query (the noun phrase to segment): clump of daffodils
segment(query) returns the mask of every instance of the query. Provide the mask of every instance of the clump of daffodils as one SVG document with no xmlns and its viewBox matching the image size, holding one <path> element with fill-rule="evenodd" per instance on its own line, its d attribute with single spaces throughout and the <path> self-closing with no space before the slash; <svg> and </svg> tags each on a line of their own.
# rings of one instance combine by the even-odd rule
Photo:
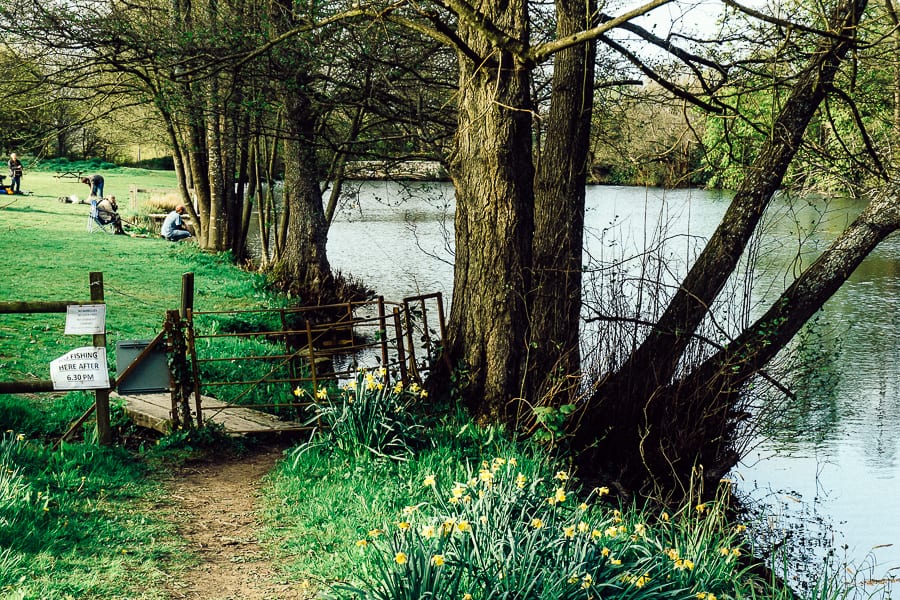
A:
<svg viewBox="0 0 900 600">
<path fill-rule="evenodd" d="M 405 388 L 401 382 L 390 385 L 388 375 L 383 368 L 373 370 L 360 369 L 354 378 L 331 388 L 321 387 L 313 393 L 298 387 L 293 394 L 312 398 L 311 413 L 308 423 L 317 427 L 317 434 L 309 443 L 299 448 L 297 452 L 301 453 L 312 446 L 319 446 L 354 459 L 360 459 L 374 456 L 381 459 L 402 460 L 409 456 L 422 436 L 422 427 L 416 422 L 415 404 L 428 396 L 427 392 L 414 382 Z"/>
<path fill-rule="evenodd" d="M 384 535 L 367 535 L 359 550 L 367 559 L 366 586 L 339 585 L 336 589 L 361 598 L 469 598 L 473 600 L 498 597 L 587 599 L 615 597 L 706 598 L 726 597 L 737 578 L 741 540 L 737 529 L 726 526 L 720 502 L 707 502 L 701 511 L 690 505 L 672 517 L 666 513 L 656 516 L 636 510 L 622 512 L 600 500 L 610 489 L 601 486 L 584 495 L 569 471 L 546 471 L 538 465 L 520 465 L 515 457 L 499 457 L 485 461 L 461 480 L 428 473 L 417 484 L 427 500 L 404 508 Z"/>
</svg>

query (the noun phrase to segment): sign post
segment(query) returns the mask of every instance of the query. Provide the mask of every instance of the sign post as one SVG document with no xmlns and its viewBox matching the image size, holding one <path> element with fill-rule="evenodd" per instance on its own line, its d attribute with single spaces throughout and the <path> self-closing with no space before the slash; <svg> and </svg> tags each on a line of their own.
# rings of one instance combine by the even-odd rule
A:
<svg viewBox="0 0 900 600">
<path fill-rule="evenodd" d="M 98 439 L 100 445 L 110 445 L 112 441 L 112 433 L 110 423 L 109 385 L 107 380 L 107 385 L 105 389 L 96 389 L 95 394 L 95 404 Z M 103 276 L 102 272 L 90 272 L 90 285 L 91 301 L 104 302 Z M 104 359 L 102 365 L 106 370 L 105 351 L 106 346 L 105 323 L 105 310 L 104 313 L 104 326 L 101 332 L 93 334 L 93 346 L 104 349 Z"/>
</svg>

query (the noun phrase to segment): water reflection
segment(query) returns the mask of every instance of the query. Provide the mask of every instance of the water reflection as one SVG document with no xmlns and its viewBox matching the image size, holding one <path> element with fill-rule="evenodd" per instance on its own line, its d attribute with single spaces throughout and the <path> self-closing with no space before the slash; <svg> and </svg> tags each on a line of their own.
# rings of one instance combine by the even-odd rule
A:
<svg viewBox="0 0 900 600">
<path fill-rule="evenodd" d="M 798 397 L 779 406 L 777 417 L 766 423 L 755 446 L 734 474 L 741 488 L 778 507 L 781 490 L 790 490 L 828 517 L 838 531 L 835 546 L 847 542 L 850 562 L 861 563 L 875 545 L 896 544 L 876 551 L 880 575 L 893 566 L 900 568 L 900 504 L 895 499 L 900 476 L 897 457 L 900 443 L 900 351 L 897 340 L 900 287 L 900 238 L 894 236 L 877 248 L 779 359 L 799 367 L 790 383 Z M 329 236 L 328 253 L 333 266 L 360 279 L 391 300 L 414 294 L 441 291 L 449 303 L 452 289 L 452 189 L 447 183 L 409 186 L 381 182 L 361 184 L 336 219 Z M 597 268 L 597 282 L 607 275 L 611 264 L 631 275 L 640 267 L 620 261 L 652 246 L 657 248 L 668 283 L 675 283 L 721 219 L 730 198 L 729 194 L 691 190 L 668 191 L 622 187 L 590 187 L 587 195 L 585 260 Z M 746 300 L 747 312 L 725 304 L 723 321 L 738 326 L 754 316 L 857 215 L 862 206 L 847 199 L 777 197 L 745 262 L 756 267 L 738 276 L 733 290 L 750 283 L 754 292 Z M 652 302 L 626 297 L 629 309 L 647 316 L 657 309 Z"/>
</svg>

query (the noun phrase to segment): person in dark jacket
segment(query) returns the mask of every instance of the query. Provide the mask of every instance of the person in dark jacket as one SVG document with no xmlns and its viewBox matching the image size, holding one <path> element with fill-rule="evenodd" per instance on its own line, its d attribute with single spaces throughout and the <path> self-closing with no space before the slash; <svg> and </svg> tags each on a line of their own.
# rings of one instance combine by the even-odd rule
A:
<svg viewBox="0 0 900 600">
<path fill-rule="evenodd" d="M 23 166 L 18 158 L 16 153 L 11 153 L 8 162 L 9 173 L 11 178 L 10 188 L 14 194 L 20 193 L 20 184 L 23 173 Z"/>
<path fill-rule="evenodd" d="M 98 198 L 103 198 L 104 178 L 100 175 L 95 174 L 88 177 L 82 177 L 81 182 L 91 187 L 90 197 L 91 196 Z"/>
</svg>

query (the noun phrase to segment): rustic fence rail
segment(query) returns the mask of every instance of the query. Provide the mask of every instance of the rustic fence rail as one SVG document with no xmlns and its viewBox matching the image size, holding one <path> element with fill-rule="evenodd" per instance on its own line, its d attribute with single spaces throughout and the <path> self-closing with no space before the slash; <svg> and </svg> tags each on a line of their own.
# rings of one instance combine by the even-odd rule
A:
<svg viewBox="0 0 900 600">
<path fill-rule="evenodd" d="M 105 304 L 102 272 L 90 272 L 89 279 L 90 300 L 58 301 L 8 301 L 0 302 L 0 314 L 31 314 L 66 313 L 69 306 L 78 305 Z M 112 443 L 112 433 L 110 425 L 109 388 L 94 389 L 95 403 L 69 429 L 61 439 L 66 439 L 89 418 L 92 413 L 96 413 L 96 423 L 99 443 L 105 445 Z M 0 381 L 0 394 L 13 394 L 47 392 L 54 391 L 53 382 L 48 380 L 28 380 L 24 381 Z M 93 334 L 93 346 L 106 348 L 106 333 Z"/>
</svg>

